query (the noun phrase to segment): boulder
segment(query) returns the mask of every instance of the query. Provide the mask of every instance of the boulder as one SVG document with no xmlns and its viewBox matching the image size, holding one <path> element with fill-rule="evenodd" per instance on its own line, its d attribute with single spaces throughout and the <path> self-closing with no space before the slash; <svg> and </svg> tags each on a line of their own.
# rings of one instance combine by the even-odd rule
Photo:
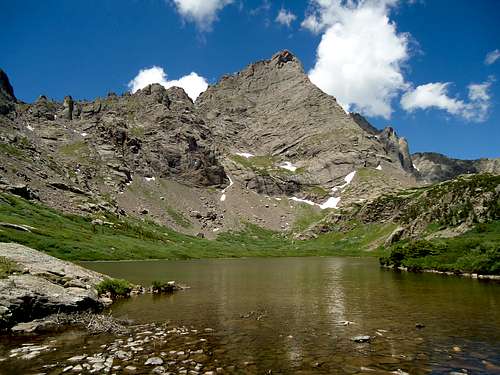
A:
<svg viewBox="0 0 500 375">
<path fill-rule="evenodd" d="M 94 286 L 105 279 L 104 275 L 86 269 L 69 262 L 63 261 L 22 245 L 10 243 L 0 243 L 0 255 L 18 264 L 25 272 L 21 274 L 14 274 L 4 279 L 0 279 L 0 329 L 10 328 L 19 323 L 27 322 L 60 312 L 75 312 L 88 310 L 97 311 L 105 307 L 98 297 Z M 34 324 L 30 325 L 18 325 L 15 331 L 27 331 L 39 329 L 39 325 Z"/>
</svg>

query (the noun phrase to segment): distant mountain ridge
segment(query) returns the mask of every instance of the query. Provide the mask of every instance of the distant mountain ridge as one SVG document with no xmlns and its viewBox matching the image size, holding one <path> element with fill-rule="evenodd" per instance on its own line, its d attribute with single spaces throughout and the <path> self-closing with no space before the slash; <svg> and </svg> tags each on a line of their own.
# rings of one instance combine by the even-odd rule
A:
<svg viewBox="0 0 500 375">
<path fill-rule="evenodd" d="M 443 181 L 451 179 L 463 174 L 486 173 L 500 174 L 500 158 L 489 159 L 485 158 L 473 160 L 464 160 L 451 158 L 439 153 L 425 152 L 423 153 L 416 153 L 412 154 L 412 159 L 420 177 L 425 181 L 430 183 Z"/>
</svg>

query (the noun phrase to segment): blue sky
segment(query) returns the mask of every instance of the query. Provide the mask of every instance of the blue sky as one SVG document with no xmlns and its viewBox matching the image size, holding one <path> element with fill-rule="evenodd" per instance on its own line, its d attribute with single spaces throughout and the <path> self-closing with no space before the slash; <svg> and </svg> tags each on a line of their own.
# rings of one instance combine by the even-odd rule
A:
<svg viewBox="0 0 500 375">
<path fill-rule="evenodd" d="M 81 100 L 104 96 L 110 91 L 121 93 L 135 87 L 127 85 L 133 80 L 139 86 L 149 79 L 160 79 L 165 85 L 182 84 L 196 96 L 206 82 L 214 83 L 224 74 L 238 71 L 251 62 L 269 57 L 278 50 L 289 49 L 301 60 L 312 81 L 327 93 L 336 96 L 345 109 L 361 111 L 377 128 L 392 124 L 399 134 L 408 138 L 412 151 L 434 151 L 461 158 L 500 157 L 500 28 L 498 20 L 500 2 L 496 0 L 467 1 L 463 0 L 373 0 L 344 2 L 340 0 L 268 1 L 256 0 L 45 0 L 0 1 L 0 12 L 4 30 L 0 35 L 0 65 L 9 76 L 19 99 L 30 102 L 41 94 L 60 100 L 68 94 Z M 139 72 L 154 66 L 158 69 L 139 76 Z"/>
</svg>

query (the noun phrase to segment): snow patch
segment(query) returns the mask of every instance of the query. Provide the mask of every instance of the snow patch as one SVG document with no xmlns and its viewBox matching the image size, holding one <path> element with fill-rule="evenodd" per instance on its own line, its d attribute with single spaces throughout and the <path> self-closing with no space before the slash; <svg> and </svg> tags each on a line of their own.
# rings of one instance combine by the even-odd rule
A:
<svg viewBox="0 0 500 375">
<path fill-rule="evenodd" d="M 414 169 L 419 172 L 420 172 L 420 171 L 415 164 L 412 164 Z"/>
<path fill-rule="evenodd" d="M 81 133 L 82 138 L 83 137 L 85 137 L 89 134 L 85 132 Z"/>
<path fill-rule="evenodd" d="M 238 153 L 240 152 L 236 153 L 236 155 L 241 156 L 247 158 L 247 159 L 256 156 L 254 155 L 253 154 L 244 152 L 240 153 Z"/>
<path fill-rule="evenodd" d="M 382 170 L 382 166 L 380 164 L 375 168 L 378 170 Z"/>
<path fill-rule="evenodd" d="M 295 197 L 291 197 L 290 199 L 297 202 L 305 203 L 311 205 L 318 205 L 314 202 L 309 200 L 302 199 Z"/>
<path fill-rule="evenodd" d="M 350 184 L 354 177 L 356 173 L 356 171 L 352 171 L 354 172 L 350 172 L 344 179 L 345 183 L 346 182 L 345 186 L 348 186 L 346 185 Z"/>
<path fill-rule="evenodd" d="M 279 166 L 280 168 L 289 170 L 290 171 L 295 172 L 297 169 L 297 167 L 290 162 L 286 161 L 287 162 L 284 162 L 280 165 Z"/>
<path fill-rule="evenodd" d="M 329 199 L 322 204 L 318 206 L 322 209 L 333 208 L 337 208 L 337 206 L 341 199 L 340 197 L 330 197 Z"/>
<path fill-rule="evenodd" d="M 154 181 L 155 181 L 155 177 L 145 177 L 145 179 L 147 182 Z"/>
<path fill-rule="evenodd" d="M 281 201 L 281 198 L 276 197 L 275 200 L 280 201 Z"/>
<path fill-rule="evenodd" d="M 229 184 L 227 187 L 222 190 L 222 194 L 220 198 L 221 203 L 222 202 L 226 200 L 226 194 L 225 194 L 228 188 L 229 189 L 232 185 L 233 187 L 234 182 L 228 174 L 227 176 L 228 178 L 230 183 Z"/>
<path fill-rule="evenodd" d="M 331 192 L 335 192 L 343 189 L 350 184 L 354 177 L 356 173 L 356 171 L 352 171 L 354 172 L 351 172 L 347 175 L 346 175 L 344 179 L 345 183 L 341 185 L 333 187 Z"/>
<path fill-rule="evenodd" d="M 34 128 L 32 126 L 28 125 L 27 124 L 27 129 L 31 131 L 34 131 Z"/>
<path fill-rule="evenodd" d="M 295 197 L 290 197 L 291 200 L 317 206 L 323 209 L 333 208 L 337 208 L 340 201 L 342 197 L 329 197 L 323 204 L 318 204 L 309 200 L 302 199 Z M 346 175 L 344 179 L 345 183 L 343 185 L 332 187 L 332 193 L 342 189 L 349 185 L 352 181 L 357 171 L 354 171 Z"/>
</svg>

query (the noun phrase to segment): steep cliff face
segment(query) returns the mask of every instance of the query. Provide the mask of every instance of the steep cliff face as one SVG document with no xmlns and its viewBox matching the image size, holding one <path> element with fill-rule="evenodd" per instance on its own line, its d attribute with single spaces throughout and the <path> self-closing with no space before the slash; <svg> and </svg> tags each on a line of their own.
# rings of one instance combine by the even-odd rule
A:
<svg viewBox="0 0 500 375">
<path fill-rule="evenodd" d="M 500 158 L 492 159 L 463 160 L 450 158 L 444 155 L 437 153 L 429 153 L 416 153 L 412 155 L 413 162 L 418 172 L 419 178 L 428 183 L 439 182 L 454 178 L 462 174 L 486 173 L 500 174 Z"/>
</svg>

